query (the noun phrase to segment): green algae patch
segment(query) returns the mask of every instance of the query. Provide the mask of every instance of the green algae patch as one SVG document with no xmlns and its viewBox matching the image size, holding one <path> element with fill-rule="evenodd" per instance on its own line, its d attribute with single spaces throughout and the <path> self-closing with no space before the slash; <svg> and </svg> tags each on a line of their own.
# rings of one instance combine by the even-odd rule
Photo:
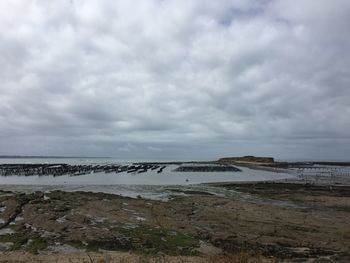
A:
<svg viewBox="0 0 350 263">
<path fill-rule="evenodd" d="M 142 225 L 131 227 L 121 227 L 112 228 L 110 235 L 95 239 L 77 240 L 66 240 L 64 243 L 78 249 L 90 251 L 108 250 L 111 251 L 134 251 L 141 254 L 146 254 L 153 255 L 159 252 L 169 255 L 199 255 L 196 250 L 199 246 L 199 240 L 190 235 L 171 230 Z"/>
<path fill-rule="evenodd" d="M 199 247 L 199 243 L 198 239 L 194 238 L 193 236 L 175 231 L 170 230 L 161 228 L 154 228 L 149 226 L 141 225 L 133 228 L 117 228 L 113 229 L 113 233 L 119 234 L 125 237 L 130 239 L 134 250 L 141 253 L 150 254 L 155 254 L 159 252 L 170 255 L 196 255 L 199 253 L 195 251 L 195 248 Z"/>
<path fill-rule="evenodd" d="M 8 248 L 13 251 L 23 249 L 33 254 L 38 254 L 39 251 L 45 249 L 48 245 L 47 241 L 44 239 L 36 235 L 26 232 L 18 232 L 20 233 L 15 233 L 3 235 L 0 235 L 0 243 L 9 243 L 12 245 Z"/>
<path fill-rule="evenodd" d="M 106 239 L 92 240 L 87 241 L 87 244 L 86 249 L 89 251 L 99 251 L 99 249 L 113 251 L 127 251 L 132 249 L 132 244 L 129 239 L 119 238 L 104 238 Z"/>
<path fill-rule="evenodd" d="M 11 247 L 10 245 L 10 250 L 18 250 L 28 242 L 28 237 L 26 234 L 20 233 L 14 233 L 10 234 L 0 235 L 0 243 L 12 243 Z"/>
<path fill-rule="evenodd" d="M 47 248 L 48 244 L 46 240 L 41 238 L 36 238 L 30 241 L 28 245 L 27 244 L 26 251 L 27 251 L 33 254 L 38 254 L 39 251 L 44 249 Z"/>
</svg>

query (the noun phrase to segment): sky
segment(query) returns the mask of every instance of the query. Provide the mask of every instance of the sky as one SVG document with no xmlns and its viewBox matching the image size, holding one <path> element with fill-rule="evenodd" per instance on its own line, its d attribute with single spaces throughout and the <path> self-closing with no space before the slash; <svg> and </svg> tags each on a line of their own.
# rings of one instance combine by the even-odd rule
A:
<svg viewBox="0 0 350 263">
<path fill-rule="evenodd" d="M 313 159 L 350 160 L 350 0 L 344 0 L 141 0 L 58 0 L 54 1 L 34 0 L 1 0 L 0 8 L 0 155 L 110 156 L 120 158 L 159 159 L 213 159 L 224 156 L 256 155 L 273 156 L 278 159 Z"/>
</svg>

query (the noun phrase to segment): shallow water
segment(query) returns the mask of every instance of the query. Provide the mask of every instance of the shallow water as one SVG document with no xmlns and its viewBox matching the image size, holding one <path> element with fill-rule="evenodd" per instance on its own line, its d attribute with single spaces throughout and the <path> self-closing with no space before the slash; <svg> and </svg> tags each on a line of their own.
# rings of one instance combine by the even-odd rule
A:
<svg viewBox="0 0 350 263">
<path fill-rule="evenodd" d="M 260 181 L 286 179 L 293 177 L 292 175 L 284 173 L 280 173 L 265 171 L 255 170 L 247 168 L 240 168 L 243 172 L 175 172 L 173 171 L 178 165 L 169 165 L 162 171 L 164 172 L 158 174 L 156 170 L 138 174 L 134 173 L 94 173 L 76 176 L 66 175 L 53 177 L 49 175 L 41 176 L 0 176 L 0 184 L 13 185 L 187 185 L 204 183 L 223 182 L 254 181 Z"/>
<path fill-rule="evenodd" d="M 242 172 L 173 172 L 177 165 L 169 165 L 159 175 L 156 170 L 138 174 L 128 173 L 94 173 L 76 176 L 71 176 L 67 175 L 61 176 L 0 176 L 0 189 L 5 190 L 10 190 L 24 192 L 62 190 L 67 191 L 84 191 L 101 192 L 124 195 L 122 196 L 136 197 L 140 195 L 145 198 L 162 200 L 166 200 L 172 195 L 182 195 L 182 192 L 175 193 L 170 189 L 192 190 L 209 192 L 213 194 L 225 196 L 236 195 L 236 193 L 219 188 L 203 185 L 203 183 L 253 181 L 280 180 L 294 178 L 291 174 L 257 170 L 241 167 Z M 123 160 L 96 158 L 98 159 L 68 158 L 59 158 L 51 159 L 45 158 L 27 159 L 0 159 L 0 163 L 48 163 L 87 164 L 121 164 L 126 165 L 140 160 Z"/>
</svg>

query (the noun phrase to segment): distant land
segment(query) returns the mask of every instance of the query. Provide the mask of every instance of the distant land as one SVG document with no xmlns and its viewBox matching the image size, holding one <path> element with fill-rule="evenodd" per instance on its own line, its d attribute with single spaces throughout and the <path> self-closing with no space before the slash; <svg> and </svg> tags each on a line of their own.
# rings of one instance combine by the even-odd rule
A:
<svg viewBox="0 0 350 263">
<path fill-rule="evenodd" d="M 248 156 L 245 156 L 241 157 L 227 157 L 221 158 L 217 161 L 220 162 L 246 162 L 250 163 L 254 162 L 259 163 L 275 163 L 274 158 L 270 157 L 264 157 Z"/>
<path fill-rule="evenodd" d="M 265 157 L 247 156 L 243 156 L 241 157 L 227 157 L 221 158 L 217 160 L 218 163 L 227 164 L 232 163 L 230 164 L 251 165 L 267 166 L 274 167 L 287 167 L 305 165 L 333 165 L 346 166 L 350 166 L 350 162 L 348 161 L 298 161 L 294 162 L 286 161 L 277 161 L 272 157 Z"/>
</svg>

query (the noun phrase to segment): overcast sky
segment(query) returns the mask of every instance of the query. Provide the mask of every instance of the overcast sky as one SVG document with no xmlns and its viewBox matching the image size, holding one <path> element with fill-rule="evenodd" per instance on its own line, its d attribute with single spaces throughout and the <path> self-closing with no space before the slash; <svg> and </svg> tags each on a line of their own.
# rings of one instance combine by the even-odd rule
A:
<svg viewBox="0 0 350 263">
<path fill-rule="evenodd" d="M 94 0 L 1 0 L 0 8 L 0 154 L 92 156 L 113 156 L 121 158 L 166 159 L 210 159 L 222 156 L 250 155 L 267 155 L 282 159 L 350 159 L 350 0 L 344 0 L 139 0 Z"/>
</svg>

